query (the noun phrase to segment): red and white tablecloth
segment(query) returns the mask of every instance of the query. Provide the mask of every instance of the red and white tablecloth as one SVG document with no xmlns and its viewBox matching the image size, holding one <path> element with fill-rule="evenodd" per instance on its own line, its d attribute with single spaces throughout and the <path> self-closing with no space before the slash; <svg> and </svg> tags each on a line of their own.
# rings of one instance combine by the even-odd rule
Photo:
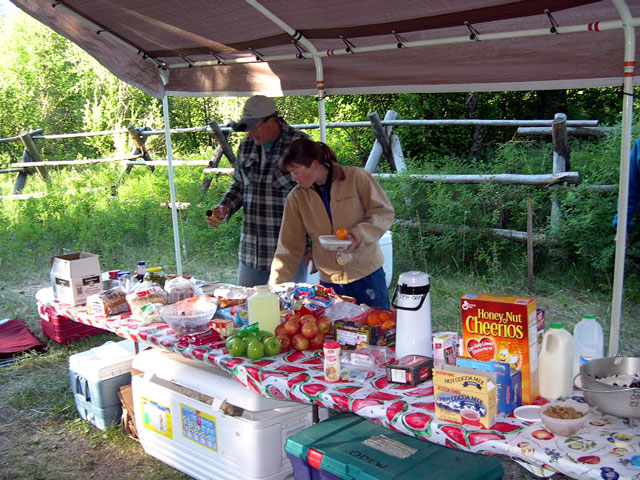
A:
<svg viewBox="0 0 640 480">
<path fill-rule="evenodd" d="M 103 317 L 89 315 L 84 306 L 74 307 L 57 302 L 42 300 L 47 295 L 37 295 L 37 303 L 40 314 L 45 315 L 50 310 L 76 321 L 111 331 L 122 337 L 148 343 L 225 370 L 232 375 L 247 388 L 264 396 L 310 404 L 353 413 L 393 430 L 445 446 L 481 454 L 503 455 L 511 458 L 539 476 L 549 476 L 556 472 L 579 479 L 640 479 L 640 428 L 632 425 L 625 419 L 593 412 L 585 426 L 571 437 L 556 436 L 539 423 L 530 424 L 511 416 L 499 415 L 495 424 L 488 430 L 440 421 L 435 417 L 432 381 L 414 387 L 388 383 L 383 369 L 366 373 L 366 378 L 326 382 L 323 375 L 323 360 L 321 351 L 296 351 L 257 360 L 229 356 L 222 348 L 179 344 L 179 339 L 164 321 L 143 325 L 131 315 Z M 629 435 L 632 440 L 625 446 L 615 445 L 612 435 L 617 433 Z M 581 392 L 575 391 L 573 399 L 584 402 Z"/>
</svg>

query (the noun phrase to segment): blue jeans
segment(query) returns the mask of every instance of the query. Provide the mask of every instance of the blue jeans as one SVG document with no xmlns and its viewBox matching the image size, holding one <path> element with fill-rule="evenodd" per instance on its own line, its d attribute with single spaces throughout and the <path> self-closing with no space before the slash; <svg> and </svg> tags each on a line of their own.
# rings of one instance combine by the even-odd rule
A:
<svg viewBox="0 0 640 480">
<path fill-rule="evenodd" d="M 389 295 L 383 268 L 382 267 L 371 274 L 359 280 L 346 284 L 338 284 L 321 281 L 321 285 L 333 288 L 337 294 L 350 296 L 355 298 L 358 304 L 363 303 L 371 307 L 377 307 L 389 309 Z"/>
<path fill-rule="evenodd" d="M 240 262 L 238 270 L 238 277 L 237 286 L 252 287 L 258 285 L 267 285 L 270 274 L 270 270 L 259 270 Z M 296 283 L 304 283 L 306 280 L 306 271 L 303 260 L 295 273 L 293 281 Z"/>
</svg>

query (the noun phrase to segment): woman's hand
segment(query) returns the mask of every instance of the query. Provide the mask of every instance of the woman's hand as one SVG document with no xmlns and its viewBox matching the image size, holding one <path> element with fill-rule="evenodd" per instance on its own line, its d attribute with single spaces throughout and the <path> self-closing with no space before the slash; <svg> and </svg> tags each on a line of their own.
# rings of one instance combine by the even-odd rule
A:
<svg viewBox="0 0 640 480">
<path fill-rule="evenodd" d="M 347 240 L 351 241 L 351 243 L 346 250 L 342 250 L 342 253 L 350 253 L 354 251 L 357 247 L 356 240 L 354 236 L 350 233 L 346 236 L 345 240 Z"/>
</svg>

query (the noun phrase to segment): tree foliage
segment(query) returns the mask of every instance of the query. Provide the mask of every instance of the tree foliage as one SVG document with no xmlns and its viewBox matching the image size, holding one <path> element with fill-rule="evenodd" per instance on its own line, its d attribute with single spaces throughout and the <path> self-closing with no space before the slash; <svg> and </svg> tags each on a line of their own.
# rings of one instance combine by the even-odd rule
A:
<svg viewBox="0 0 640 480">
<path fill-rule="evenodd" d="M 595 193 L 582 186 L 556 191 L 532 186 L 425 184 L 407 177 L 382 183 L 394 203 L 398 218 L 419 223 L 417 228 L 395 225 L 396 264 L 402 269 L 432 269 L 465 268 L 490 276 L 509 266 L 524 267 L 524 246 L 486 235 L 486 229 L 499 228 L 525 231 L 527 199 L 532 199 L 536 231 L 555 235 L 563 250 L 560 257 L 543 248 L 537 250 L 536 264 L 561 271 L 586 269 L 594 273 L 594 284 L 610 289 L 614 247 L 610 222 L 615 209 L 616 194 Z M 99 252 L 117 265 L 123 249 L 149 249 L 169 262 L 171 252 L 170 211 L 157 207 L 170 199 L 165 169 L 136 168 L 126 177 L 113 165 L 54 171 L 51 185 L 45 185 L 35 177 L 27 183 L 31 191 L 49 190 L 48 198 L 3 204 L 0 220 L 6 227 L 1 239 L 0 265 L 18 256 L 19 248 L 35 241 L 34 257 L 23 259 L 36 265 L 43 252 L 54 254 L 60 245 Z M 9 19 L 0 17 L 0 42 L 11 47 L 0 50 L 0 137 L 10 137 L 29 129 L 42 128 L 45 134 L 120 129 L 130 125 L 162 131 L 164 123 L 161 102 L 122 82 L 75 45 L 21 13 Z M 328 122 L 367 121 L 369 112 L 376 111 L 382 119 L 388 110 L 397 110 L 399 119 L 550 119 L 558 112 L 566 113 L 569 119 L 599 119 L 603 125 L 619 126 L 621 106 L 620 89 L 613 88 L 583 90 L 329 96 L 325 103 Z M 551 172 L 550 138 L 524 139 L 515 136 L 515 127 L 397 126 L 392 132 L 400 137 L 409 173 L 547 173 Z M 239 218 L 224 227 L 224 235 L 214 235 L 202 222 L 202 210 L 215 204 L 228 184 L 228 178 L 215 179 L 208 193 L 200 189 L 201 172 L 176 170 L 178 201 L 189 202 L 193 208 L 181 214 L 181 232 L 187 257 L 198 259 L 210 251 L 232 260 L 238 237 Z M 620 140 L 619 133 L 600 139 L 571 139 L 572 169 L 579 172 L 582 184 L 616 184 L 618 175 Z M 194 98 L 178 97 L 169 99 L 169 115 L 172 128 L 203 126 L 214 120 L 221 125 L 240 118 L 245 98 Z M 45 157 L 50 160 L 123 156 L 134 148 L 126 134 L 39 143 Z M 327 139 L 342 163 L 363 166 L 376 139 L 369 128 L 329 129 Z M 210 133 L 188 133 L 171 136 L 176 157 L 211 158 L 216 142 Z M 275 99 L 279 112 L 291 123 L 318 123 L 317 102 L 312 96 Z M 559 231 L 548 230 L 551 200 L 560 200 L 564 218 Z M 164 136 L 150 136 L 146 144 L 156 159 L 166 156 Z M 638 272 L 640 252 L 633 243 L 629 249 L 629 271 Z M 13 158 L 0 146 L 0 169 L 20 155 L 14 143 Z M 7 175 L 0 179 L 1 191 L 8 192 L 13 182 Z M 234 134 L 229 140 L 235 148 L 242 136 Z M 380 170 L 391 171 L 387 163 L 381 162 Z M 576 274 L 576 281 L 587 281 L 587 276 Z M 308 130 L 317 139 L 319 130 Z M 632 231 L 629 238 L 635 239 L 639 233 Z"/>
</svg>

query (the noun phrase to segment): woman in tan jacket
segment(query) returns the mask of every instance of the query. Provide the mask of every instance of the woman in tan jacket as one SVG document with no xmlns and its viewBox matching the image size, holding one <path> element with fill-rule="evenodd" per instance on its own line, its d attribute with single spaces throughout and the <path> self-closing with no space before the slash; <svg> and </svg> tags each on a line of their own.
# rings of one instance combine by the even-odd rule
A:
<svg viewBox="0 0 640 480">
<path fill-rule="evenodd" d="M 307 139 L 300 139 L 293 142 L 280 164 L 282 170 L 290 173 L 297 184 L 287 197 L 277 248 L 271 267 L 270 283 L 274 284 L 292 281 L 301 256 L 305 250 L 307 234 L 311 239 L 313 260 L 320 273 L 321 284 L 334 289 L 338 294 L 352 296 L 360 303 L 385 308 L 389 308 L 389 299 L 383 268 L 384 258 L 378 242 L 380 238 L 390 227 L 394 218 L 394 210 L 386 194 L 371 174 L 362 168 L 338 165 L 335 153 L 326 144 Z M 327 251 L 319 244 L 318 236 L 334 234 L 338 228 L 345 228 L 348 232 L 347 239 L 352 242 L 343 253 L 352 254 L 352 259 L 343 265 L 338 263 L 335 251 Z"/>
</svg>

